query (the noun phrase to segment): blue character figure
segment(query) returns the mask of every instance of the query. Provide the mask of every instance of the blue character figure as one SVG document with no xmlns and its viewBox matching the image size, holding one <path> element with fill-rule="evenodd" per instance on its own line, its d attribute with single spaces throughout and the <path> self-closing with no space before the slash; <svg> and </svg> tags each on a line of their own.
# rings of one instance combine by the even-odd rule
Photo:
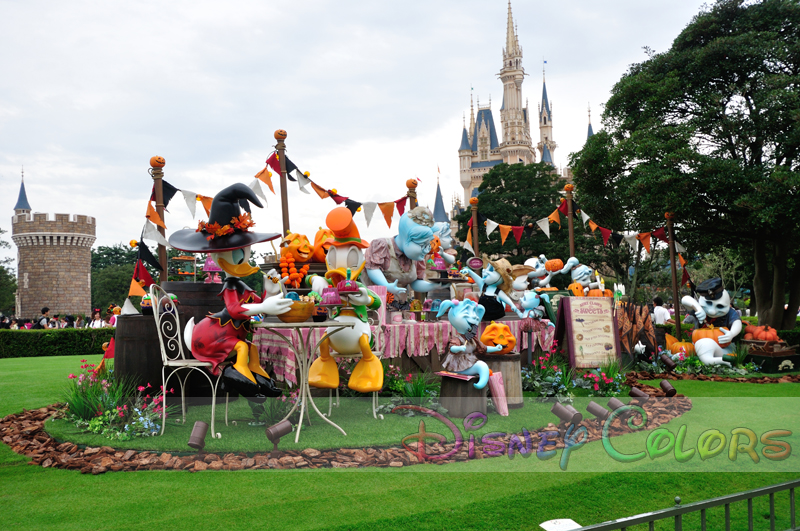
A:
<svg viewBox="0 0 800 531">
<path fill-rule="evenodd" d="M 549 302 L 549 297 L 545 294 L 540 294 L 534 291 L 529 290 L 524 292 L 520 302 L 521 309 L 518 314 L 521 319 L 529 318 L 540 319 L 545 316 L 545 311 L 542 305 L 543 302 Z M 552 323 L 549 324 L 553 327 Z"/>
<path fill-rule="evenodd" d="M 434 222 L 430 210 L 424 207 L 417 207 L 403 215 L 400 219 L 397 237 L 374 239 L 364 254 L 366 273 L 373 284 L 387 287 L 387 292 L 397 295 L 406 293 L 409 286 L 416 292 L 426 292 L 443 287 L 438 283 L 434 283 L 424 280 L 426 265 L 425 256 L 431 252 L 431 242 L 434 235 L 432 229 Z"/>
<path fill-rule="evenodd" d="M 691 309 L 684 320 L 684 324 L 692 324 L 695 330 L 709 324 L 722 329 L 725 333 L 715 339 L 709 338 L 702 338 L 694 342 L 695 351 L 700 361 L 706 365 L 725 365 L 730 367 L 735 358 L 733 339 L 741 333 L 742 327 L 741 318 L 731 304 L 730 294 L 724 289 L 721 278 L 712 278 L 700 283 L 695 290 L 698 296 L 698 301 L 688 294 L 680 300 L 684 306 Z"/>
<path fill-rule="evenodd" d="M 478 338 L 479 326 L 485 312 L 484 307 L 468 299 L 463 301 L 453 300 L 446 300 L 441 303 L 437 318 L 448 312 L 448 320 L 463 340 L 457 337 L 451 338 L 448 354 L 442 362 L 444 369 L 451 372 L 468 375 L 479 375 L 478 383 L 473 384 L 476 389 L 482 389 L 487 385 L 490 373 L 488 365 L 484 362 L 477 359 L 477 354 L 494 353 L 503 349 L 502 345 L 487 347 L 480 342 Z"/>
<path fill-rule="evenodd" d="M 484 257 L 484 265 L 482 276 L 478 276 L 475 272 L 468 268 L 461 269 L 461 273 L 471 277 L 480 291 L 479 304 L 485 308 L 485 312 L 483 316 L 483 321 L 496 321 L 505 316 L 505 304 L 517 311 L 514 303 L 509 294 L 513 284 L 512 271 L 512 266 L 506 259 L 502 258 L 495 261 L 491 261 Z"/>
</svg>

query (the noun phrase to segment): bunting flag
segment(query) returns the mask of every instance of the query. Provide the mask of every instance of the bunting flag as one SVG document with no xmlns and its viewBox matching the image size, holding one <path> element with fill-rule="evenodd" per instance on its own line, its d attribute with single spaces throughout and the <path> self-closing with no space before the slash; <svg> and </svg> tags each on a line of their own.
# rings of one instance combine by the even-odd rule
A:
<svg viewBox="0 0 800 531">
<path fill-rule="evenodd" d="M 615 247 L 619 247 L 624 239 L 624 235 L 614 232 L 611 236 L 612 244 Z"/>
<path fill-rule="evenodd" d="M 525 226 L 524 230 L 524 234 L 526 238 L 531 238 L 533 235 L 534 231 L 533 224 L 529 223 Z"/>
<path fill-rule="evenodd" d="M 487 219 L 485 223 L 486 223 L 486 227 L 487 239 L 491 234 L 499 225 L 495 222 L 491 220 Z"/>
<path fill-rule="evenodd" d="M 134 296 L 145 297 L 146 293 L 140 284 L 135 280 L 137 279 L 133 278 L 131 280 L 128 296 Z"/>
<path fill-rule="evenodd" d="M 108 342 L 108 346 L 104 354 L 103 359 L 114 359 L 115 355 L 115 337 L 111 337 Z"/>
<path fill-rule="evenodd" d="M 162 193 L 163 205 L 166 210 L 169 203 L 174 196 L 179 190 L 162 178 Z M 154 202 L 156 201 L 155 192 L 155 186 L 154 184 L 151 193 L 151 197 L 150 201 Z"/>
<path fill-rule="evenodd" d="M 476 256 L 476 254 L 469 239 L 465 241 L 463 247 L 465 251 L 467 250 L 474 256 Z"/>
<path fill-rule="evenodd" d="M 142 233 L 142 239 L 154 241 L 158 244 L 163 246 L 169 249 L 170 247 L 165 237 L 157 230 L 155 225 L 149 221 L 146 221 Z"/>
<path fill-rule="evenodd" d="M 279 175 L 281 174 L 280 161 L 279 163 L 277 152 L 273 152 L 266 160 L 266 164 L 274 171 Z"/>
<path fill-rule="evenodd" d="M 597 227 L 600 231 L 603 239 L 604 246 L 606 246 L 610 237 L 612 233 L 612 231 L 599 226 Z"/>
<path fill-rule="evenodd" d="M 682 255 L 682 254 L 679 253 L 678 256 L 681 267 L 684 268 L 686 267 L 687 262 Z"/>
<path fill-rule="evenodd" d="M 511 231 L 511 226 L 505 225 L 498 225 L 500 234 L 501 236 L 501 244 L 502 246 L 505 242 L 508 236 Z"/>
<path fill-rule="evenodd" d="M 197 194 L 197 201 L 201 202 L 206 212 L 206 216 L 210 216 L 210 209 L 214 198 Z"/>
<path fill-rule="evenodd" d="M 650 254 L 651 252 L 650 248 L 651 238 L 651 233 L 649 232 L 638 233 L 637 239 L 642 242 L 643 246 L 644 246 L 647 253 Z"/>
<path fill-rule="evenodd" d="M 274 195 L 275 193 L 271 177 L 273 176 L 269 170 L 269 166 L 265 166 L 265 168 L 256 174 L 255 178 L 260 180 L 266 184 Z"/>
<path fill-rule="evenodd" d="M 374 211 L 377 206 L 377 202 L 366 202 L 362 204 L 362 209 L 364 213 L 366 221 L 368 228 L 371 222 Z"/>
<path fill-rule="evenodd" d="M 634 234 L 623 235 L 624 239 L 629 246 L 635 251 L 637 248 L 637 234 L 633 233 Z"/>
<path fill-rule="evenodd" d="M 144 282 L 144 287 L 148 287 L 155 283 L 152 277 L 144 265 L 141 260 L 137 259 L 136 265 L 134 270 L 133 277 L 135 280 Z"/>
<path fill-rule="evenodd" d="M 560 221 L 559 211 L 557 208 L 548 218 L 549 221 L 558 223 L 559 227 L 559 229 L 561 228 Z"/>
<path fill-rule="evenodd" d="M 292 173 L 299 171 L 296 165 L 286 156 L 286 174 L 288 179 L 294 182 L 296 179 L 292 177 Z"/>
<path fill-rule="evenodd" d="M 142 240 L 137 243 L 137 260 L 141 261 L 148 264 L 155 269 L 159 271 L 163 271 L 163 270 L 159 262 L 154 256 L 146 244 L 144 244 Z"/>
<path fill-rule="evenodd" d="M 400 217 L 404 214 L 406 203 L 408 198 L 407 196 L 403 196 L 403 197 L 399 199 L 394 202 L 396 204 Z"/>
<path fill-rule="evenodd" d="M 258 197 L 262 199 L 265 207 L 268 206 L 267 199 L 259 183 L 259 179 L 254 179 L 248 186 L 256 195 Z"/>
<path fill-rule="evenodd" d="M 592 232 L 593 232 L 599 227 L 594 221 L 590 220 L 589 221 L 589 226 Z"/>
<path fill-rule="evenodd" d="M 559 206 L 557 209 L 559 212 L 566 216 L 568 215 L 568 204 L 566 200 L 567 199 L 562 198 Z"/>
<path fill-rule="evenodd" d="M 196 212 L 197 194 L 190 191 L 182 190 L 181 192 L 188 207 L 192 215 L 193 220 L 195 217 Z"/>
<path fill-rule="evenodd" d="M 519 246 L 520 242 L 520 241 L 523 234 L 524 227 L 520 226 L 512 226 L 512 231 L 516 241 Z"/>
<path fill-rule="evenodd" d="M 470 249 L 472 249 L 471 243 L 473 239 L 472 234 L 472 228 L 471 226 L 468 230 L 466 237 L 465 244 L 470 244 Z M 473 253 L 474 255 L 474 251 L 473 249 Z"/>
<path fill-rule="evenodd" d="M 536 223 L 549 239 L 550 238 L 549 223 L 549 218 L 545 218 L 538 220 Z"/>
<path fill-rule="evenodd" d="M 589 215 L 582 211 L 581 211 L 580 215 L 584 226 L 585 227 L 587 222 L 590 218 Z"/>
<path fill-rule="evenodd" d="M 297 174 L 297 178 L 298 186 L 300 191 L 306 194 L 311 194 L 305 187 L 311 183 L 310 179 L 306 175 L 301 173 L 298 170 Z"/>
<path fill-rule="evenodd" d="M 383 214 L 388 227 L 392 228 L 391 227 L 392 218 L 394 210 L 395 204 L 394 202 L 387 202 L 383 203 L 378 203 L 378 206 Z"/>
<path fill-rule="evenodd" d="M 357 211 L 362 205 L 361 203 L 350 199 L 346 199 L 345 201 L 345 205 L 350 211 L 352 215 L 355 215 Z"/>
<path fill-rule="evenodd" d="M 146 218 L 157 225 L 165 229 L 167 228 L 164 223 L 160 217 L 157 213 L 150 201 L 148 201 L 148 205 L 146 214 Z"/>
<path fill-rule="evenodd" d="M 690 275 L 686 266 L 688 262 L 683 258 L 682 254 L 678 254 L 679 261 L 683 271 L 682 273 L 681 286 L 685 285 L 690 279 Z"/>
<path fill-rule="evenodd" d="M 685 247 L 678 242 L 676 240 L 675 244 L 676 250 L 677 251 L 682 253 L 687 251 L 686 250 Z"/>
<path fill-rule="evenodd" d="M 652 231 L 651 235 L 664 243 L 669 243 L 668 237 L 667 235 L 664 227 L 662 227 L 653 231 Z"/>
<path fill-rule="evenodd" d="M 328 191 L 315 183 L 312 181 L 310 181 L 311 186 L 313 190 L 317 193 L 320 198 L 323 199 L 330 197 L 330 195 Z"/>
<path fill-rule="evenodd" d="M 348 198 L 337 194 L 334 190 L 329 190 L 328 192 L 330 197 L 335 201 L 337 205 L 340 205 L 348 199 Z"/>
</svg>

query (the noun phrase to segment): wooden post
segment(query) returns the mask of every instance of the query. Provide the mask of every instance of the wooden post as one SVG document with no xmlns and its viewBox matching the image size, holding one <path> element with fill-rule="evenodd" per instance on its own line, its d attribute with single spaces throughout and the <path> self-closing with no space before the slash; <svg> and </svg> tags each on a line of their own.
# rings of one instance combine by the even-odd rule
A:
<svg viewBox="0 0 800 531">
<path fill-rule="evenodd" d="M 280 168 L 280 179 L 281 201 L 282 213 L 283 237 L 290 233 L 290 229 L 288 203 L 287 178 L 286 170 L 285 145 L 284 141 L 287 136 L 286 130 L 279 129 L 275 131 L 274 136 L 277 141 L 276 148 L 279 160 Z"/>
<path fill-rule="evenodd" d="M 470 199 L 472 218 L 472 234 L 473 240 L 472 244 L 475 256 L 480 257 L 479 252 L 479 231 L 480 229 L 478 225 L 478 199 L 479 198 L 475 197 Z M 472 199 L 476 200 L 473 203 Z"/>
<path fill-rule="evenodd" d="M 154 192 L 156 203 L 156 211 L 160 218 L 164 221 L 163 180 L 163 167 L 165 163 L 163 157 L 152 157 L 150 160 L 151 168 L 149 172 L 154 181 Z M 165 246 L 159 243 L 158 248 L 158 259 L 162 270 L 158 278 L 159 285 L 168 278 L 167 255 Z M 158 232 L 165 237 L 165 230 L 162 226 L 157 226 Z"/>
<path fill-rule="evenodd" d="M 667 221 L 672 280 L 673 302 L 675 312 L 674 316 L 676 331 L 676 336 L 679 341 L 683 341 L 681 329 L 680 304 L 680 288 L 677 277 L 676 251 L 675 247 L 674 226 L 673 221 L 674 217 L 673 213 L 668 212 L 664 215 Z"/>
<path fill-rule="evenodd" d="M 568 221 L 569 241 L 570 253 L 570 257 L 575 257 L 575 251 L 574 227 L 573 220 L 573 193 L 574 185 L 568 183 L 564 188 L 566 195 L 566 199 L 568 210 L 568 215 L 567 213 Z"/>
<path fill-rule="evenodd" d="M 411 210 L 418 206 L 417 195 L 416 190 L 418 183 L 415 179 L 410 179 L 406 181 L 408 202 L 408 209 Z"/>
</svg>

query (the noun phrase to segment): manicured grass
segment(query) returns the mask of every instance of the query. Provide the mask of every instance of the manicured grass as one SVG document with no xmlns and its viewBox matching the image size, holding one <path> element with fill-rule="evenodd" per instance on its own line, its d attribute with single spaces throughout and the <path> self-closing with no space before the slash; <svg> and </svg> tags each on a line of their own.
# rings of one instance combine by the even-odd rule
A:
<svg viewBox="0 0 800 531">
<path fill-rule="evenodd" d="M 794 383 L 757 384 L 734 382 L 713 382 L 694 380 L 669 380 L 677 392 L 690 397 L 800 397 L 800 384 Z M 644 380 L 639 383 L 658 387 L 658 381 L 652 380 Z"/>
<path fill-rule="evenodd" d="M 12 486 L 0 490 L 0 511 L 5 529 L 151 529 L 155 527 L 203 529 L 482 529 L 537 529 L 540 521 L 567 516 L 583 525 L 671 506 L 673 497 L 679 494 L 685 503 L 800 478 L 797 454 L 777 464 L 764 458 L 757 466 L 745 454 L 732 463 L 725 454 L 703 461 L 696 457 L 682 466 L 668 457 L 625 464 L 610 459 L 599 442 L 574 450 L 566 473 L 560 470 L 558 458 L 543 462 L 536 457 L 496 458 L 443 466 L 427 465 L 398 469 L 274 470 L 190 473 L 173 471 L 115 473 L 96 476 L 31 466 L 0 444 L 0 485 Z M 665 426 L 674 432 L 684 423 L 689 428 L 684 447 L 692 447 L 703 429 L 714 428 L 728 434 L 736 426 L 746 426 L 758 432 L 787 426 L 798 434 L 798 399 L 788 398 L 696 399 L 692 410 Z M 74 369 L 75 359 L 42 358 L 35 360 L 0 360 L 0 413 L 5 414 L 56 402 L 67 373 Z M 644 449 L 648 433 L 636 433 L 613 439 L 616 449 L 627 454 Z M 301 433 L 300 442 L 310 442 L 321 421 Z M 720 529 L 721 512 L 710 512 L 709 529 Z M 449 433 L 437 420 L 426 422 L 430 432 Z M 746 504 L 732 505 L 733 516 L 746 515 Z M 786 514 L 786 495 L 776 497 L 777 508 Z M 789 384 L 757 385 L 764 393 Z M 756 504 L 757 517 L 765 512 L 765 499 Z M 725 470 L 731 473 L 687 473 L 696 470 Z M 780 515 L 777 526 L 784 529 L 790 524 Z M 707 385 L 713 382 L 678 381 L 673 384 L 689 383 Z M 684 524 L 684 529 L 698 529 L 698 522 Z M 366 423 L 388 425 L 366 416 Z M 760 473 L 766 470 L 788 470 L 788 473 Z M 420 418 L 409 419 L 415 431 Z M 762 517 L 756 528 L 767 528 Z M 786 438 L 798 449 L 800 441 Z M 334 411 L 334 420 L 346 414 Z M 223 432 L 223 441 L 234 433 Z"/>
</svg>

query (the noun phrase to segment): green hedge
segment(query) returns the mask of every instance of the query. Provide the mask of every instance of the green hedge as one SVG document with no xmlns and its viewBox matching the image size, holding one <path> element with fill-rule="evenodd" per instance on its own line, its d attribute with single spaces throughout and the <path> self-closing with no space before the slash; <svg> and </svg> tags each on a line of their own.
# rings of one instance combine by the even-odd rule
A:
<svg viewBox="0 0 800 531">
<path fill-rule="evenodd" d="M 82 356 L 102 353 L 102 344 L 114 336 L 116 328 L 103 328 L 101 329 L 69 329 L 47 330 L 0 330 L 0 358 L 51 356 Z"/>
</svg>

